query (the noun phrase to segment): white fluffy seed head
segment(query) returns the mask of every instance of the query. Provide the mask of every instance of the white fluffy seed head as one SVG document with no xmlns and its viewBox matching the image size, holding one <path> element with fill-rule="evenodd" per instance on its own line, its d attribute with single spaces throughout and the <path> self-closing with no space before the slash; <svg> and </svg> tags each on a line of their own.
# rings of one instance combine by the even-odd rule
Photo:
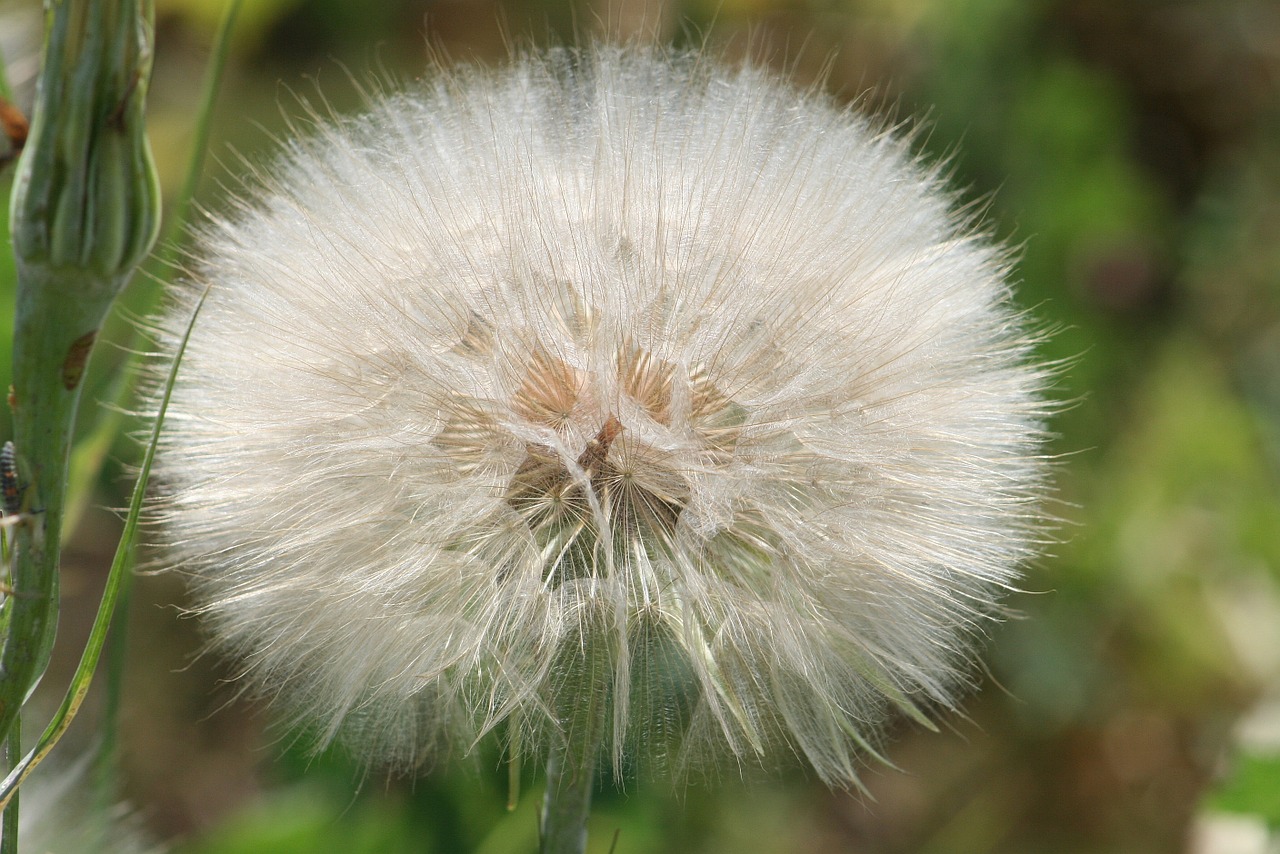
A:
<svg viewBox="0 0 1280 854">
<path fill-rule="evenodd" d="M 856 761 L 889 711 L 952 704 L 977 636 L 1029 553 L 1042 479 L 1040 371 L 1010 300 L 1002 251 L 967 230 L 932 171 L 919 166 L 902 140 L 755 67 L 726 68 L 697 57 L 603 48 L 520 61 L 502 73 L 456 72 L 291 143 L 262 191 L 207 227 L 195 280 L 162 323 L 170 342 L 179 335 L 196 294 L 209 287 L 174 393 L 159 456 L 161 530 L 172 565 L 190 573 L 216 643 L 246 659 L 246 680 L 316 726 L 322 743 L 340 734 L 371 761 L 412 765 L 506 723 L 537 748 L 592 698 L 610 709 L 609 753 L 678 762 L 724 752 L 751 761 L 779 748 L 800 752 L 829 783 L 856 783 Z"/>
</svg>

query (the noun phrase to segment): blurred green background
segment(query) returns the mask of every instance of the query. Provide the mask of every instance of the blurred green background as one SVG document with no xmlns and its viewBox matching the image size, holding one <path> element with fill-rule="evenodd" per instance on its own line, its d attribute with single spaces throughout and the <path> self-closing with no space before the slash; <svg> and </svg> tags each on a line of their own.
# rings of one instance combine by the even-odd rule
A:
<svg viewBox="0 0 1280 854">
<path fill-rule="evenodd" d="M 1043 356 L 1071 361 L 1052 394 L 1070 406 L 1055 421 L 1057 543 L 1029 570 L 1015 618 L 992 630 L 985 687 L 936 734 L 902 723 L 888 752 L 898 770 L 871 764 L 864 779 L 873 797 L 829 792 L 802 772 L 742 782 L 735 775 L 676 794 L 653 782 L 602 791 L 592 821 L 592 852 L 619 852 L 1275 852 L 1280 844 L 1280 131 L 1280 4 L 1267 0 L 610 0 L 570 3 L 547 0 L 246 0 L 215 118 L 213 157 L 197 199 L 212 209 L 248 159 L 267 157 L 286 117 L 324 99 L 340 112 L 359 104 L 356 81 L 429 75 L 433 53 L 458 61 L 501 62 L 511 45 L 572 41 L 576 34 L 650 32 L 667 43 L 708 44 L 731 57 L 749 53 L 889 118 L 920 121 L 922 153 L 947 160 L 964 199 L 985 204 L 990 230 L 1021 249 L 1016 274 L 1019 300 L 1055 330 Z M 414 779 L 388 779 L 337 753 L 311 760 L 261 707 L 237 697 L 234 664 L 199 656 L 198 625 L 180 617 L 185 595 L 178 578 L 140 576 L 132 611 L 122 727 L 124 792 L 153 836 L 192 854 L 255 852 L 533 852 L 539 783 L 530 771 L 518 810 L 506 813 L 505 773 L 494 750 Z M 197 92 L 223 0 L 158 0 L 157 55 L 150 110 L 153 143 L 167 189 L 177 192 L 191 141 Z M 120 527 L 112 512 L 88 510 L 66 556 L 65 604 L 57 657 L 43 689 L 57 697 L 79 652 Z M 157 285 L 140 276 L 96 357 L 90 397 L 105 398 L 132 336 L 126 317 L 147 312 Z M 136 451 L 124 420 L 96 490 L 98 506 L 125 505 Z M 22 59 L 18 2 L 7 0 L 0 48 Z M 12 261 L 0 249 L 0 312 L 12 311 Z M 71 739 L 87 745 L 96 737 L 90 708 Z M 81 414 L 86 436 L 106 416 L 90 402 Z M 0 373 L 7 373 L 9 341 L 0 339 Z"/>
</svg>

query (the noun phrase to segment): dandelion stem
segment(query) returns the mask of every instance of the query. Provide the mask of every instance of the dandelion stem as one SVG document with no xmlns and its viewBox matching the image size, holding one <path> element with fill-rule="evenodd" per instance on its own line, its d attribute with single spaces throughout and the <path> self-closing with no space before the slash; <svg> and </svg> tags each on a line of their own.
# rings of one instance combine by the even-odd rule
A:
<svg viewBox="0 0 1280 854">
<path fill-rule="evenodd" d="M 556 739 L 551 748 L 547 766 L 547 786 L 544 801 L 541 831 L 541 854 L 581 854 L 586 851 L 587 824 L 594 785 L 595 764 L 606 727 L 606 703 L 594 703 L 586 732 L 571 731 Z"/>
<path fill-rule="evenodd" d="M 597 762 L 610 718 L 610 690 L 614 653 L 608 634 L 601 625 L 591 625 L 589 620 L 574 637 L 564 642 L 559 655 L 559 669 L 563 677 L 554 706 L 559 725 L 550 745 L 547 767 L 547 782 L 541 827 L 541 854 L 582 854 L 586 849 L 587 825 Z"/>
</svg>

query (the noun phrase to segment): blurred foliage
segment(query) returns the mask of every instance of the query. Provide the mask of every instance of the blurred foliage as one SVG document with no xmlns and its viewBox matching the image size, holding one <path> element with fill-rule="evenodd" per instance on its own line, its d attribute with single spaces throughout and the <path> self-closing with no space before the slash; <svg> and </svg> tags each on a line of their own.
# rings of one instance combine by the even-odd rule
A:
<svg viewBox="0 0 1280 854">
<path fill-rule="evenodd" d="M 1212 807 L 1225 812 L 1255 814 L 1262 817 L 1273 826 L 1280 827 L 1280 757 L 1263 757 L 1246 754 L 1241 756 L 1231 777 L 1219 788 L 1210 801 Z"/>
<path fill-rule="evenodd" d="M 759 57 L 890 118 L 922 117 L 919 146 L 929 158 L 947 158 L 962 200 L 984 205 L 989 229 L 1019 247 L 1017 296 L 1051 332 L 1042 353 L 1065 364 L 1054 395 L 1069 406 L 1056 420 L 1058 541 L 1030 572 L 1019 610 L 991 639 L 989 682 L 940 736 L 902 725 L 889 755 L 902 770 L 868 767 L 865 780 L 876 800 L 827 791 L 801 774 L 743 783 L 734 776 L 675 796 L 654 782 L 601 792 L 592 825 L 592 850 L 606 852 L 616 829 L 619 852 L 1153 852 L 1217 850 L 1202 826 L 1209 811 L 1251 817 L 1263 843 L 1280 835 L 1280 771 L 1275 754 L 1237 736 L 1248 712 L 1280 694 L 1280 9 L 1269 0 L 611 0 L 588 5 L 546 0 L 394 0 L 373 5 L 330 0 L 249 0 L 243 13 L 229 83 L 217 109 L 213 166 L 199 198 L 214 209 L 245 166 L 269 158 L 274 134 L 309 101 L 345 111 L 359 104 L 359 81 L 410 79 L 429 72 L 429 51 L 463 61 L 500 62 L 513 44 L 564 41 L 577 32 L 634 32 L 647 20 L 661 39 Z M 183 591 L 174 578 L 142 578 L 138 595 L 159 607 L 135 607 L 124 729 L 131 794 L 161 834 L 182 838 L 181 852 L 530 852 L 535 844 L 536 774 L 515 813 L 505 814 L 505 772 L 495 754 L 406 781 L 362 777 L 356 764 L 335 754 L 312 760 L 266 725 L 270 715 L 214 686 L 235 672 L 200 656 L 196 626 L 172 618 Z M 158 55 L 152 94 L 152 135 L 168 191 L 177 190 L 194 120 L 191 110 L 221 0 L 159 0 Z M 114 540 L 110 524 L 87 517 L 67 594 L 92 602 Z M 101 500 L 119 506 L 124 490 L 117 462 L 102 476 Z M 157 290 L 143 279 L 122 311 L 145 314 Z M 103 348 L 93 365 L 102 390 L 122 355 Z M 0 294 L 12 303 L 12 261 L 0 251 Z M 8 364 L 8 325 L 0 317 L 0 370 Z M 137 451 L 118 438 L 116 458 L 130 461 Z M 113 340 L 129 341 L 129 325 L 120 322 Z"/>
</svg>

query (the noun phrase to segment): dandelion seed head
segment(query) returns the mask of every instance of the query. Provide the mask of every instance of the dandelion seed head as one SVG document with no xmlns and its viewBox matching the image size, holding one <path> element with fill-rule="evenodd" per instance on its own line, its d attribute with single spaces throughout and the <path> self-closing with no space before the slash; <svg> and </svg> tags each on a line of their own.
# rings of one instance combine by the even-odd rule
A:
<svg viewBox="0 0 1280 854">
<path fill-rule="evenodd" d="M 317 728 L 321 743 L 340 736 L 372 760 L 412 766 L 506 723 L 538 739 L 561 724 L 557 709 L 591 694 L 610 706 L 609 754 L 636 753 L 678 766 L 725 752 L 746 762 L 793 750 L 831 784 L 855 783 L 857 760 L 891 710 L 950 706 L 966 687 L 973 647 L 1032 549 L 1044 465 L 1040 455 L 1043 378 L 1006 285 L 1006 255 L 956 214 L 937 177 L 898 136 L 752 66 L 730 68 L 696 57 L 600 47 L 519 61 L 503 72 L 456 71 L 291 142 L 258 189 L 204 228 L 199 265 L 162 326 L 176 339 L 196 292 L 210 288 L 175 387 L 158 463 L 162 494 L 155 507 L 170 563 L 190 574 L 215 643 L 245 659 L 245 680 Z"/>
</svg>

